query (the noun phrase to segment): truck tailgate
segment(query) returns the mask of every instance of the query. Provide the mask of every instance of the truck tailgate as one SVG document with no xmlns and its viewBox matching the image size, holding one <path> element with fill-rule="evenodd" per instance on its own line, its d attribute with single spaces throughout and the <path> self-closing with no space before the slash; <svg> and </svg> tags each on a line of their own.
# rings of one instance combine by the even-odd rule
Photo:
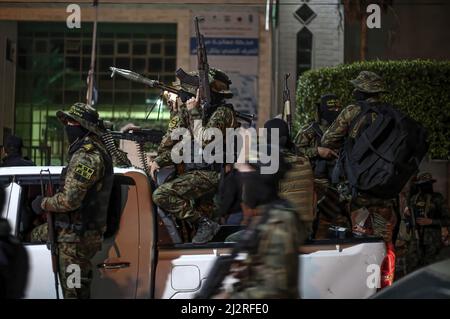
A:
<svg viewBox="0 0 450 319">
<path fill-rule="evenodd" d="M 337 244 L 334 249 L 320 250 L 307 254 L 300 254 L 300 292 L 301 298 L 366 298 L 374 294 L 377 289 L 372 283 L 373 276 L 379 274 L 379 270 L 385 256 L 385 245 L 382 241 L 378 242 L 362 243 L 345 248 Z"/>
</svg>

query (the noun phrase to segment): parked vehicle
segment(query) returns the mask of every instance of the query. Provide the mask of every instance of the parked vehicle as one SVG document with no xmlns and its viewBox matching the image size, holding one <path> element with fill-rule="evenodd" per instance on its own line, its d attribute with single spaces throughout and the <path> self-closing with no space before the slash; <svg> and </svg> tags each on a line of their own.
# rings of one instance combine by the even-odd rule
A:
<svg viewBox="0 0 450 319">
<path fill-rule="evenodd" d="M 216 257 L 225 254 L 229 254 L 234 243 L 224 242 L 223 238 L 236 230 L 236 226 L 223 226 L 211 243 L 196 245 L 174 241 L 173 229 L 159 217 L 157 210 L 151 200 L 152 186 L 146 174 L 138 169 L 122 169 L 116 168 L 112 193 L 108 205 L 108 226 L 102 251 L 98 252 L 94 258 L 93 263 L 96 269 L 91 289 L 93 298 L 191 298 L 201 287 Z M 381 267 L 385 254 L 385 245 L 380 238 L 349 238 L 312 241 L 299 247 L 300 271 L 299 286 L 302 298 L 366 298 L 378 291 L 376 286 L 368 285 L 368 278 L 372 273 L 369 266 Z M 62 167 L 16 167 L 0 168 L 0 183 L 7 185 L 7 201 L 1 214 L 9 220 L 15 234 L 23 241 L 30 258 L 30 273 L 26 294 L 26 298 L 56 298 L 50 252 L 45 243 L 30 243 L 30 232 L 34 225 L 36 217 L 31 210 L 31 201 L 40 194 L 41 180 L 41 170 L 49 169 L 52 180 L 57 187 Z"/>
</svg>

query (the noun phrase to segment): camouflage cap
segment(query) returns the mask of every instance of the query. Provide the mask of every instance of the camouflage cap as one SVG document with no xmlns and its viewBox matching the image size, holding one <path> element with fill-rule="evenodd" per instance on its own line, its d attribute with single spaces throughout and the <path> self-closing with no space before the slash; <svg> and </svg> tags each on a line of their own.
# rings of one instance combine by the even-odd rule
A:
<svg viewBox="0 0 450 319">
<path fill-rule="evenodd" d="M 194 85 L 185 81 L 181 81 L 178 77 L 178 69 L 177 71 L 177 78 L 175 82 L 172 82 L 172 84 L 176 89 L 184 91 L 194 95 L 195 97 L 198 87 L 198 72 L 193 71 L 189 72 L 186 72 L 188 76 L 195 77 L 194 81 L 196 82 L 196 85 Z"/>
<path fill-rule="evenodd" d="M 56 115 L 61 122 L 66 125 L 68 120 L 73 120 L 79 123 L 83 127 L 92 132 L 98 135 L 102 135 L 102 131 L 100 127 L 100 121 L 98 112 L 92 107 L 86 104 L 78 102 L 74 104 L 70 107 L 69 111 L 67 112 L 61 110 L 57 111 Z"/>
<path fill-rule="evenodd" d="M 435 181 L 437 180 L 433 179 L 432 174 L 428 172 L 424 172 L 424 173 L 419 174 L 415 182 L 415 184 L 432 183 L 437 182 Z"/>
<path fill-rule="evenodd" d="M 214 92 L 224 95 L 225 98 L 232 98 L 233 94 L 230 89 L 230 84 L 231 86 L 232 82 L 226 73 L 219 69 L 214 68 L 210 68 L 209 73 L 209 78 L 211 90 Z"/>
<path fill-rule="evenodd" d="M 375 93 L 386 92 L 385 86 L 381 77 L 375 73 L 368 71 L 361 71 L 356 79 L 350 80 L 354 87 L 360 91 L 367 93 Z"/>
<path fill-rule="evenodd" d="M 210 87 L 213 92 L 221 94 L 226 98 L 232 98 L 233 94 L 230 89 L 230 84 L 232 83 L 228 76 L 222 70 L 214 68 L 210 68 L 208 76 L 209 80 Z M 178 89 L 181 89 L 185 91 L 195 95 L 198 88 L 198 71 L 185 72 L 186 74 L 192 77 L 196 77 L 196 79 L 190 79 L 190 81 L 185 81 L 178 77 L 178 70 L 177 75 L 178 79 L 172 84 Z"/>
</svg>

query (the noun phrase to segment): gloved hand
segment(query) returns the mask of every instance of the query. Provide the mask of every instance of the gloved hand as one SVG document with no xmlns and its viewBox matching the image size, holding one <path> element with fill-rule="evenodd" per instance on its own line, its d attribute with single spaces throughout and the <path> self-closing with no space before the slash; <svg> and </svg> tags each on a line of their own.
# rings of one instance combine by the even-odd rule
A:
<svg viewBox="0 0 450 319">
<path fill-rule="evenodd" d="M 42 208 L 41 209 L 41 204 L 44 196 L 38 195 L 33 201 L 31 205 L 32 206 L 32 210 L 38 215 L 40 215 L 44 212 Z"/>
</svg>

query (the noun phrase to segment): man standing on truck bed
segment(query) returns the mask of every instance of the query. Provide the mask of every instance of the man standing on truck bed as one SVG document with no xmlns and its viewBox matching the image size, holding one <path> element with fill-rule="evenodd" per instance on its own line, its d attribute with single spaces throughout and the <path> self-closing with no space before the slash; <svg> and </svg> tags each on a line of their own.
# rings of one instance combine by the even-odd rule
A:
<svg viewBox="0 0 450 319">
<path fill-rule="evenodd" d="M 315 216 L 314 199 L 314 180 L 310 162 L 307 158 L 296 153 L 295 147 L 290 138 L 289 128 L 287 122 L 281 119 L 275 118 L 266 122 L 263 127 L 267 129 L 268 142 L 271 144 L 279 145 L 281 153 L 284 159 L 291 167 L 280 182 L 278 189 L 279 195 L 282 199 L 288 200 L 299 214 L 299 219 L 307 231 L 307 238 L 312 234 L 312 224 Z M 272 130 L 278 130 L 279 141 L 272 140 Z"/>
<path fill-rule="evenodd" d="M 334 188 L 331 187 L 331 177 L 333 168 L 337 160 L 333 158 L 329 159 L 321 158 L 327 156 L 330 151 L 322 147 L 320 142 L 323 135 L 338 116 L 342 110 L 340 101 L 335 94 L 324 94 L 317 105 L 316 120 L 300 130 L 295 138 L 295 144 L 298 151 L 303 155 L 309 157 L 314 174 L 314 186 L 318 202 L 317 213 L 314 228 L 314 235 L 316 239 L 324 239 L 328 237 L 328 228 L 333 225 L 344 227 L 349 227 L 349 219 L 343 204 L 339 200 L 339 195 Z"/>
<path fill-rule="evenodd" d="M 321 142 L 325 155 L 319 155 L 324 158 L 332 158 L 337 150 L 341 149 L 345 140 L 349 138 L 355 139 L 366 123 L 375 121 L 375 117 L 363 116 L 357 123 L 353 123 L 355 118 L 362 112 L 362 106 L 365 102 L 371 105 L 378 105 L 380 98 L 380 93 L 386 92 L 385 86 L 381 77 L 374 73 L 369 71 L 362 71 L 355 79 L 350 81 L 354 87 L 353 93 L 356 103 L 348 106 L 344 109 L 323 136 Z M 393 200 L 376 198 L 359 192 L 356 197 L 351 199 L 351 206 L 350 213 L 353 225 L 354 233 L 367 233 L 382 237 L 386 244 L 389 253 L 393 256 L 394 249 L 392 241 L 393 231 L 396 224 L 396 216 L 393 209 Z M 383 280 L 391 283 L 393 279 L 393 269 L 396 262 L 392 260 L 392 273 L 388 274 Z M 359 222 L 362 218 L 365 221 Z"/>
<path fill-rule="evenodd" d="M 100 138 L 101 130 L 99 115 L 95 109 L 83 103 L 74 103 L 68 112 L 58 111 L 56 116 L 65 126 L 66 133 L 70 144 L 68 164 L 61 174 L 61 190 L 51 197 L 38 196 L 32 203 L 33 210 L 39 215 L 47 211 L 54 215 L 57 247 L 59 256 L 59 275 L 65 298 L 72 298 L 85 299 L 90 298 L 90 286 L 93 275 L 92 265 L 90 261 L 101 248 L 103 234 L 106 228 L 107 209 L 113 181 L 113 173 L 112 160 Z M 66 272 L 70 264 L 79 266 L 81 273 L 81 287 L 75 288 L 69 288 L 67 281 L 71 272 Z M 48 241 L 48 228 L 46 223 L 34 229 L 32 233 L 32 241 Z"/>
<path fill-rule="evenodd" d="M 289 201 L 280 198 L 279 186 L 287 171 L 291 168 L 291 164 L 285 161 L 284 152 L 279 155 L 279 169 L 274 173 L 266 173 L 261 168 L 265 165 L 260 163 L 252 164 L 245 163 L 235 164 L 243 190 L 242 200 L 247 216 L 250 220 L 248 228 L 240 235 L 233 252 L 231 256 L 236 256 L 240 253 L 248 253 L 244 261 L 234 261 L 230 264 L 226 263 L 221 264 L 219 259 L 212 269 L 218 272 L 216 279 L 216 274 L 210 273 L 204 285 L 205 289 L 199 293 L 198 298 L 261 299 L 283 299 L 287 298 L 294 299 L 299 298 L 298 284 L 299 268 L 298 248 L 303 243 L 307 236 L 305 224 L 300 221 L 299 214 Z M 232 274 L 238 281 L 224 291 L 220 291 L 223 281 L 223 276 Z M 271 152 L 279 152 L 278 148 L 271 145 Z M 219 269 L 223 266 L 229 269 Z"/>
</svg>

